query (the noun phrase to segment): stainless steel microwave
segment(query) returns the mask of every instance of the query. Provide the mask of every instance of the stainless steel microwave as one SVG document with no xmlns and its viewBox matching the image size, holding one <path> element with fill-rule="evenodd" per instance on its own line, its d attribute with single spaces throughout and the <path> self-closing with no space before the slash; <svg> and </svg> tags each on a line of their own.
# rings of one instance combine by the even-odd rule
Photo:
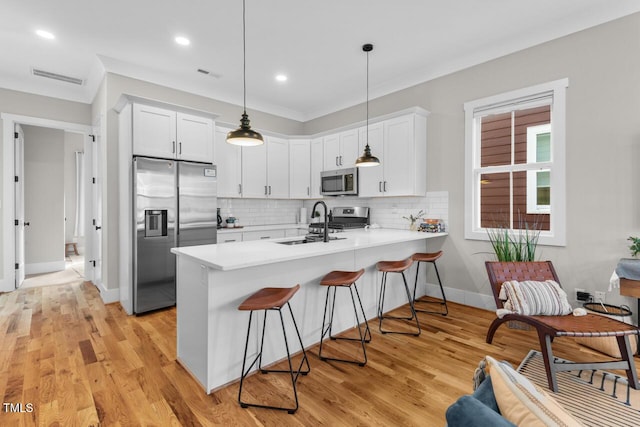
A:
<svg viewBox="0 0 640 427">
<path fill-rule="evenodd" d="M 348 168 L 321 172 L 321 195 L 327 196 L 358 195 L 358 170 L 355 166 L 354 168 Z"/>
</svg>

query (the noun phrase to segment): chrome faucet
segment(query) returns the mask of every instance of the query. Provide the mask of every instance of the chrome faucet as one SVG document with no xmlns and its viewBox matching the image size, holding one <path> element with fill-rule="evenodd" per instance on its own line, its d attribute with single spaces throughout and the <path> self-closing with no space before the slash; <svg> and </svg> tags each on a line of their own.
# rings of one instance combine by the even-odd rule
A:
<svg viewBox="0 0 640 427">
<path fill-rule="evenodd" d="M 312 213 L 311 214 L 313 219 L 315 217 L 316 209 L 317 205 L 320 204 L 324 207 L 324 228 L 323 239 L 324 243 L 329 241 L 328 226 L 328 210 L 326 205 L 324 201 L 317 201 L 314 205 L 312 209 Z"/>
</svg>

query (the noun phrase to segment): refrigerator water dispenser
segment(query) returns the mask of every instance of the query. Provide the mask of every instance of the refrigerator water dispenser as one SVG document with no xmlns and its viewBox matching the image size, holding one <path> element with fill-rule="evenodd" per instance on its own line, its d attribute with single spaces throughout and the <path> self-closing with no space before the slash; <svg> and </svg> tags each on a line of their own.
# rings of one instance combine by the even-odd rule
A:
<svg viewBox="0 0 640 427">
<path fill-rule="evenodd" d="M 163 210 L 145 210 L 145 237 L 156 237 L 167 236 L 167 209 Z"/>
</svg>

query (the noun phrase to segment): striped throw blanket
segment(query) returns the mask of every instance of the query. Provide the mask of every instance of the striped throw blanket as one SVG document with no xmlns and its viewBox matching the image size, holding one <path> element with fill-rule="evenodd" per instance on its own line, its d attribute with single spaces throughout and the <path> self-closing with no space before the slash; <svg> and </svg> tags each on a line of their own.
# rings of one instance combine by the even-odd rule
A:
<svg viewBox="0 0 640 427">
<path fill-rule="evenodd" d="M 500 295 L 501 300 L 506 300 L 503 307 L 507 311 L 523 315 L 566 315 L 572 313 L 572 307 L 568 302 L 566 293 L 557 282 L 551 280 L 547 280 L 543 282 L 537 281 L 507 281 L 502 284 Z"/>
</svg>

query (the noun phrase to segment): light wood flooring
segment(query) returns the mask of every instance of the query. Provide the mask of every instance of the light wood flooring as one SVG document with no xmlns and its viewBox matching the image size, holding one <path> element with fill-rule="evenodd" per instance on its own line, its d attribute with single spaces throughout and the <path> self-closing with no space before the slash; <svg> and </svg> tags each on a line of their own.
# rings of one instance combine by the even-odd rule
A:
<svg viewBox="0 0 640 427">
<path fill-rule="evenodd" d="M 486 354 L 518 364 L 531 348 L 538 349 L 536 334 L 500 328 L 493 345 L 485 344 L 485 333 L 495 313 L 451 303 L 448 316 L 421 314 L 422 336 L 380 335 L 376 322 L 370 322 L 373 338 L 367 349 L 369 361 L 365 367 L 337 362 L 322 362 L 317 357 L 317 344 L 308 350 L 312 371 L 298 380 L 300 408 L 296 414 L 255 408 L 241 409 L 237 402 L 238 384 L 233 384 L 208 396 L 176 360 L 176 339 L 175 308 L 137 317 L 127 316 L 118 304 L 103 305 L 96 287 L 87 282 L 72 284 L 26 289 L 0 295 L 0 390 L 3 406 L 0 410 L 0 426 L 171 426 L 235 426 L 343 426 L 369 425 L 380 426 L 443 426 L 445 409 L 460 396 L 472 392 L 471 378 L 479 360 Z M 286 377 L 271 374 L 251 376 L 247 388 L 251 395 L 267 401 L 282 397 L 274 389 L 286 389 Z M 596 354 L 560 337 L 554 344 L 558 356 L 576 360 Z M 8 412 L 7 403 L 21 404 L 23 412 Z"/>
</svg>

